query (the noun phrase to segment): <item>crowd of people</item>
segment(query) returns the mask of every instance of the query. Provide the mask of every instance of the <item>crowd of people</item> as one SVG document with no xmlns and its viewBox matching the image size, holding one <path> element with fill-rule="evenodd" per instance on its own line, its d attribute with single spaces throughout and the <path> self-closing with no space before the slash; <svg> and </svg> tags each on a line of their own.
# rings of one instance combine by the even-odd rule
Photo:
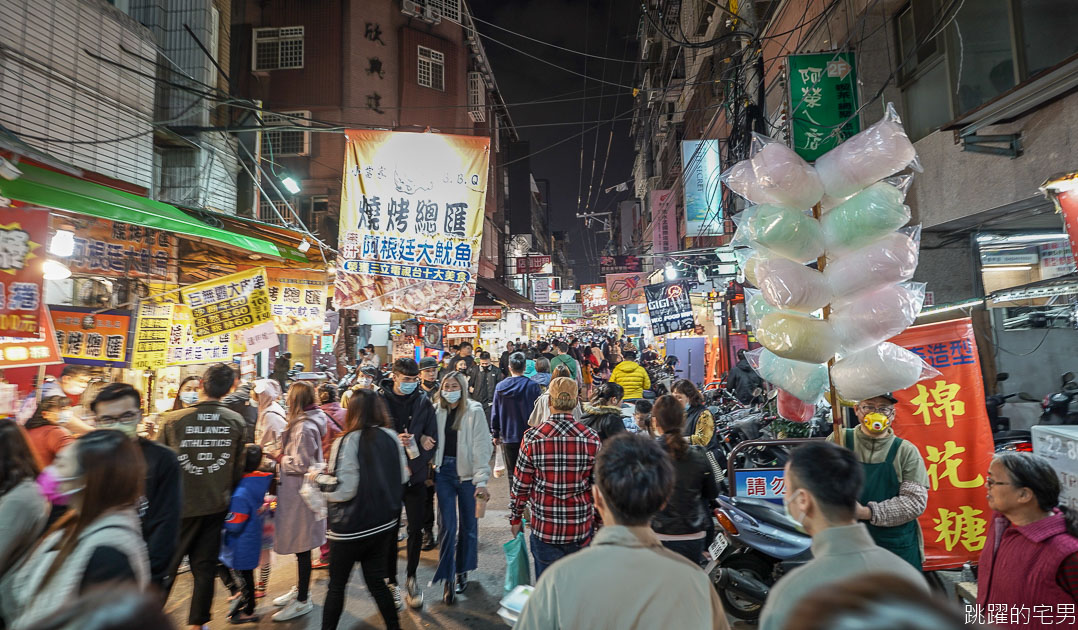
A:
<svg viewBox="0 0 1078 630">
<path fill-rule="evenodd" d="M 339 627 L 351 572 L 356 564 L 387 628 L 400 628 L 400 610 L 424 606 L 424 588 L 417 576 L 422 551 L 438 548 L 434 579 L 447 606 L 466 591 L 478 566 L 479 527 L 500 462 L 509 482 L 508 522 L 513 535 L 526 531 L 536 586 L 517 623 L 518 628 L 728 627 L 721 602 L 703 567 L 715 531 L 712 510 L 722 472 L 715 464 L 716 426 L 697 386 L 683 378 L 655 401 L 642 398 L 648 373 L 634 360 L 638 349 L 608 338 L 599 343 L 562 339 L 532 344 L 510 342 L 499 358 L 463 342 L 444 360 L 397 358 L 384 376 L 373 346 L 364 349 L 362 378 L 348 390 L 272 377 L 241 383 L 233 365 L 217 364 L 179 384 L 173 409 L 152 423 L 143 419 L 144 395 L 130 385 L 93 380 L 85 369 L 70 365 L 44 392 L 26 422 L 0 418 L 0 628 L 36 630 L 91 604 L 115 611 L 99 599 L 104 587 L 148 619 L 158 615 L 184 566 L 190 569 L 189 628 L 210 623 L 217 578 L 228 591 L 228 620 L 234 624 L 257 623 L 271 572 L 270 552 L 296 560 L 296 583 L 271 602 L 275 622 L 312 614 L 311 571 L 329 569 L 321 628 Z M 813 560 L 777 581 L 761 614 L 760 629 L 826 628 L 882 615 L 879 601 L 922 613 L 941 627 L 954 627 L 954 610 L 933 597 L 921 571 L 924 551 L 917 522 L 928 498 L 926 469 L 916 446 L 893 435 L 894 398 L 883 396 L 857 403 L 858 427 L 792 450 L 785 471 L 786 514 L 812 536 Z M 1078 595 L 1078 516 L 1059 507 L 1060 479 L 1047 461 L 1030 453 L 998 454 L 988 471 L 988 502 L 994 511 L 980 563 L 978 605 L 1072 605 Z M 865 584 L 890 584 L 885 597 Z M 403 528 L 403 588 L 398 567 Z"/>
</svg>

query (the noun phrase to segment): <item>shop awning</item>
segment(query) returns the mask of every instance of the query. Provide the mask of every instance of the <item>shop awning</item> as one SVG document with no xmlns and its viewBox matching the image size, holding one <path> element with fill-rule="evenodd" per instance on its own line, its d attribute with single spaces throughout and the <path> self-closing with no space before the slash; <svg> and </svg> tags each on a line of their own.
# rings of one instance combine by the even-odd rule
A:
<svg viewBox="0 0 1078 630">
<path fill-rule="evenodd" d="M 282 258 L 290 258 L 272 242 L 238 234 L 210 226 L 189 216 L 174 206 L 27 164 L 21 164 L 17 167 L 24 174 L 16 180 L 0 179 L 0 196 L 25 203 L 171 232 L 183 236 L 211 240 L 254 253 Z"/>
<path fill-rule="evenodd" d="M 514 308 L 526 311 L 534 315 L 538 314 L 534 302 L 522 296 L 493 279 L 479 277 L 477 280 L 477 289 L 487 292 L 495 303 Z M 478 293 L 475 303 L 480 306 L 484 305 Z"/>
</svg>

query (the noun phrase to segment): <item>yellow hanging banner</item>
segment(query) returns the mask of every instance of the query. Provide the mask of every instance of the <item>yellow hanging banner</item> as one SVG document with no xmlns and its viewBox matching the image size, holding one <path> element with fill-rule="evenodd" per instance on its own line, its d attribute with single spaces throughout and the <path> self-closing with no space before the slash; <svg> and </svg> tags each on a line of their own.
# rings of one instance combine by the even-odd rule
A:
<svg viewBox="0 0 1078 630">
<path fill-rule="evenodd" d="M 199 340 L 240 330 L 270 321 L 271 313 L 267 278 L 265 268 L 259 267 L 182 288 L 181 292 L 184 303 L 190 306 L 192 319 L 191 328 L 193 339 Z"/>
<path fill-rule="evenodd" d="M 169 335 L 174 304 L 170 303 L 142 303 L 138 309 L 131 368 L 143 370 L 160 368 L 166 366 L 169 344 Z"/>
</svg>

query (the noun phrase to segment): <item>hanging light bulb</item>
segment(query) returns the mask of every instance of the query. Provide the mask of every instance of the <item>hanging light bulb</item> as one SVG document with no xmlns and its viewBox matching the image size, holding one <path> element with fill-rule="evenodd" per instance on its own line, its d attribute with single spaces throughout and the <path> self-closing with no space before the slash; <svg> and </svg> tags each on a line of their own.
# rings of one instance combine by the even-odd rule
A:
<svg viewBox="0 0 1078 630">
<path fill-rule="evenodd" d="M 64 258 L 69 257 L 73 254 L 74 246 L 74 233 L 70 230 L 61 228 L 54 233 L 49 244 L 49 253 L 58 257 Z"/>
<path fill-rule="evenodd" d="M 678 271 L 672 263 L 668 262 L 665 266 L 664 272 L 666 280 L 671 281 L 678 279 Z"/>
</svg>

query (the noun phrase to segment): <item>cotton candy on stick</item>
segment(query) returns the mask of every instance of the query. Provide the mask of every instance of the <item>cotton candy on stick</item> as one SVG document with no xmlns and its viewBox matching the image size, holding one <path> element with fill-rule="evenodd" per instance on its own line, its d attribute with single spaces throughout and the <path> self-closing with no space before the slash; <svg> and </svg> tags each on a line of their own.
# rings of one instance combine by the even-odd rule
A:
<svg viewBox="0 0 1078 630">
<path fill-rule="evenodd" d="M 838 348 L 838 339 L 828 321 L 793 312 L 780 311 L 767 314 L 761 320 L 756 332 L 756 336 L 761 345 L 780 357 L 808 363 L 825 363 L 834 356 Z"/>
<path fill-rule="evenodd" d="M 783 258 L 770 258 L 754 263 L 752 268 L 754 283 L 761 291 L 768 303 L 778 308 L 809 312 L 816 310 L 825 306 L 831 301 L 832 293 L 824 275 L 816 270 Z M 748 267 L 746 267 L 746 277 L 748 277 Z"/>
<path fill-rule="evenodd" d="M 759 348 L 746 353 L 746 359 L 764 380 L 779 387 L 805 402 L 813 403 L 820 399 L 829 384 L 828 373 L 825 365 L 807 363 L 786 359 L 773 354 L 765 348 Z"/>
<path fill-rule="evenodd" d="M 824 234 L 819 222 L 801 210 L 778 205 L 762 204 L 746 211 L 747 217 L 739 228 L 739 232 L 743 229 L 753 244 L 777 255 L 798 262 L 814 261 L 824 253 Z"/>
<path fill-rule="evenodd" d="M 912 277 L 916 269 L 918 258 L 918 243 L 910 236 L 901 232 L 894 232 L 861 248 L 839 255 L 835 260 L 829 260 L 825 268 L 824 275 L 834 296 L 848 296 L 885 285 L 906 281 Z"/>
<path fill-rule="evenodd" d="M 844 356 L 831 367 L 831 378 L 838 393 L 844 399 L 858 401 L 907 388 L 924 379 L 938 376 L 940 372 L 925 362 L 917 355 L 888 341 L 845 356 Z"/>
<path fill-rule="evenodd" d="M 867 292 L 834 300 L 831 305 L 830 321 L 835 332 L 842 352 L 851 353 L 876 345 L 900 333 L 913 323 L 920 311 L 924 296 L 924 283 L 905 283 L 897 285 L 886 285 Z"/>
<path fill-rule="evenodd" d="M 725 183 L 731 190 L 752 202 L 776 204 L 797 208 L 809 208 L 820 200 L 824 191 L 822 184 L 814 168 L 808 164 L 790 148 L 778 142 L 768 142 L 752 158 L 736 163 L 724 176 Z"/>
<path fill-rule="evenodd" d="M 827 250 L 832 253 L 857 249 L 885 236 L 903 226 L 910 220 L 911 214 L 909 207 L 904 204 L 904 192 L 899 188 L 887 182 L 877 182 L 850 198 L 822 216 L 820 222 Z"/>
<path fill-rule="evenodd" d="M 804 423 L 813 417 L 816 408 L 815 404 L 804 402 L 791 393 L 785 390 L 780 388 L 777 395 L 777 407 L 778 415 L 783 418 L 790 421 Z"/>
<path fill-rule="evenodd" d="M 849 196 L 878 181 L 902 170 L 915 161 L 916 152 L 891 104 L 881 120 L 842 143 L 816 160 L 815 167 L 827 195 L 837 199 Z"/>
</svg>

